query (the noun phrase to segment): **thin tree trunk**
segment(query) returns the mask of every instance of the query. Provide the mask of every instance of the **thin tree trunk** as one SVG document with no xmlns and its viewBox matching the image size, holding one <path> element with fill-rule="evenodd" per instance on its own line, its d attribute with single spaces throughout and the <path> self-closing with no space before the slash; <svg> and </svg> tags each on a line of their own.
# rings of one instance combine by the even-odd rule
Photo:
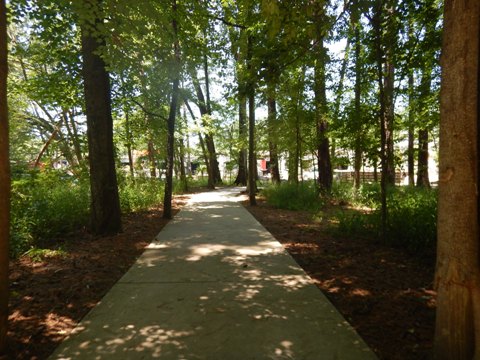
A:
<svg viewBox="0 0 480 360">
<path fill-rule="evenodd" d="M 255 91 L 254 80 L 251 78 L 248 85 L 248 94 L 249 116 L 249 161 L 248 182 L 249 202 L 251 206 L 256 206 L 256 189 L 257 167 L 255 148 Z M 248 42 L 247 61 L 248 65 L 247 67 L 250 75 L 253 76 L 252 53 L 252 39 L 249 35 Z"/>
<path fill-rule="evenodd" d="M 428 119 L 422 123 L 426 124 L 420 128 L 418 132 L 418 154 L 417 187 L 430 188 L 429 171 L 429 135 L 427 125 Z M 421 81 L 420 90 L 419 113 L 428 116 L 428 112 L 426 108 L 426 99 L 431 95 L 431 77 L 432 67 L 429 65 L 424 68 Z"/>
<path fill-rule="evenodd" d="M 83 156 L 80 143 L 77 127 L 75 123 L 74 112 L 73 114 L 72 110 L 67 110 L 65 115 L 66 117 L 66 126 L 68 130 L 69 128 L 69 136 L 73 144 L 75 156 L 76 156 L 78 165 L 82 167 L 83 160 Z"/>
<path fill-rule="evenodd" d="M 127 110 L 125 115 L 126 117 L 125 127 L 126 135 L 126 144 L 129 163 L 129 166 L 130 174 L 132 178 L 133 179 L 135 175 L 134 171 L 134 167 L 132 149 L 132 136 L 130 126 L 129 112 Z"/>
<path fill-rule="evenodd" d="M 219 166 L 212 132 L 207 130 L 205 134 L 205 144 L 208 151 L 209 163 L 209 188 L 214 188 L 218 184 L 222 182 L 220 174 Z M 209 128 L 209 124 L 206 123 L 204 117 L 206 115 L 210 115 L 207 103 L 204 96 L 202 89 L 198 80 L 195 73 L 192 73 L 192 78 L 199 102 L 198 104 L 200 112 L 202 116 L 202 123 L 203 127 L 207 129 Z"/>
<path fill-rule="evenodd" d="M 238 165 L 238 171 L 237 176 L 234 183 L 237 185 L 247 186 L 247 167 L 247 151 L 245 147 L 244 142 L 248 137 L 247 124 L 246 117 L 247 119 L 247 102 L 245 94 L 241 94 L 239 89 L 238 99 L 239 97 L 239 131 L 240 147 Z"/>
<path fill-rule="evenodd" d="M 440 148 L 438 222 L 438 235 L 436 276 L 437 304 L 434 354 L 436 359 L 480 359 L 480 278 L 479 197 L 478 192 L 480 148 L 479 132 L 480 123 L 480 3 L 476 0 L 454 1 L 446 0 L 444 11 L 444 24 L 442 58 L 442 75 L 440 109 Z"/>
<path fill-rule="evenodd" d="M 417 187 L 430 188 L 429 173 L 428 169 L 429 155 L 429 151 L 428 147 L 429 143 L 429 137 L 428 130 L 424 129 L 420 129 L 418 133 L 418 141 L 419 145 L 418 154 L 418 160 L 417 183 Z"/>
<path fill-rule="evenodd" d="M 199 142 L 201 146 L 202 152 L 203 157 L 206 165 L 207 171 L 210 171 L 211 167 L 210 166 L 209 159 L 204 140 L 202 135 L 201 132 L 198 132 Z M 186 106 L 188 111 L 189 111 L 191 117 L 194 122 L 195 126 L 199 127 L 196 119 L 191 107 L 186 99 L 184 99 L 185 106 Z M 209 180 L 213 177 L 209 175 Z M 209 188 L 211 188 L 210 185 L 209 183 Z"/>
<path fill-rule="evenodd" d="M 273 183 L 280 183 L 280 179 L 278 159 L 278 151 L 276 129 L 277 114 L 276 105 L 276 97 L 275 80 L 269 79 L 267 86 L 267 97 L 268 117 L 267 115 L 268 123 L 269 143 L 270 163 L 270 167 L 271 179 Z M 274 77 L 274 74 L 270 74 L 270 77 Z"/>
<path fill-rule="evenodd" d="M 236 60 L 235 67 L 235 72 L 238 88 L 237 92 L 238 108 L 238 138 L 240 146 L 238 157 L 238 171 L 234 183 L 237 185 L 247 186 L 247 175 L 248 171 L 247 158 L 247 146 L 245 145 L 245 141 L 248 137 L 247 122 L 247 110 L 246 85 L 244 70 L 246 51 L 246 47 L 248 47 L 247 41 L 246 31 L 242 29 L 237 34 L 232 27 L 229 27 L 229 33 L 232 45 L 232 51 Z"/>
<path fill-rule="evenodd" d="M 84 0 L 83 4 L 92 10 L 90 19 L 84 19 L 88 27 L 83 24 L 82 33 L 83 70 L 88 136 L 90 171 L 91 199 L 91 229 L 96 234 L 113 234 L 121 231 L 121 215 L 114 158 L 113 135 L 113 122 L 111 112 L 111 100 L 109 75 L 104 62 L 98 52 L 105 44 L 105 40 L 99 35 L 94 33 L 92 29 L 100 34 L 103 26 L 103 19 L 99 18 L 102 2 L 101 0 Z"/>
<path fill-rule="evenodd" d="M 170 105 L 169 116 L 167 122 L 167 163 L 163 210 L 163 217 L 170 220 L 173 216 L 172 209 L 173 176 L 174 158 L 175 128 L 175 121 L 177 110 L 177 105 L 179 93 L 180 73 L 180 49 L 178 37 L 178 26 L 176 17 L 177 15 L 177 4 L 176 0 L 172 0 L 172 8 L 174 17 L 172 21 L 172 27 L 175 38 L 174 43 L 174 54 L 175 66 Z"/>
<path fill-rule="evenodd" d="M 1 0 L 0 3 L 0 357 L 6 350 L 8 310 L 9 278 L 9 249 L 10 227 L 10 171 L 9 148 L 9 131 L 8 120 L 7 97 L 7 75 L 8 71 L 7 54 L 7 31 L 6 10 L 5 1 Z"/>
<path fill-rule="evenodd" d="M 408 148 L 407 152 L 408 170 L 408 176 L 409 186 L 413 186 L 415 184 L 414 177 L 415 176 L 414 171 L 415 167 L 414 154 L 415 154 L 414 149 L 415 120 L 415 110 L 414 87 L 414 74 L 412 64 L 410 64 L 408 79 L 408 101 L 409 105 L 408 118 Z M 409 23 L 408 33 L 409 41 L 413 42 L 413 26 Z"/>
<path fill-rule="evenodd" d="M 358 1 L 355 1 L 352 5 L 352 25 L 354 29 L 354 36 L 355 42 L 354 46 L 355 66 L 354 105 L 355 127 L 357 130 L 355 135 L 354 162 L 354 185 L 356 189 L 360 189 L 360 173 L 362 165 L 363 150 L 362 147 L 362 132 L 363 128 L 361 112 L 361 61 L 360 57 L 361 53 L 360 25 L 359 16 Z"/>
<path fill-rule="evenodd" d="M 147 153 L 149 161 L 149 164 L 150 176 L 153 180 L 157 177 L 156 170 L 155 147 L 154 149 L 153 139 L 149 139 L 147 146 Z"/>
</svg>

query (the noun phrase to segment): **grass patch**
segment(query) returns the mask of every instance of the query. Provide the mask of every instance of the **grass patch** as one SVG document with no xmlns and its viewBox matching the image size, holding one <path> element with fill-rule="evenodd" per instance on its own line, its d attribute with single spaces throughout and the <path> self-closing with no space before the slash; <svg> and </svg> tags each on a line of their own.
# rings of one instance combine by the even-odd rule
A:
<svg viewBox="0 0 480 360">
<path fill-rule="evenodd" d="M 278 208 L 290 210 L 302 210 L 316 212 L 324 205 L 324 200 L 319 197 L 315 184 L 312 182 L 304 182 L 299 184 L 291 183 L 281 183 L 267 186 L 262 191 L 262 193 L 265 197 L 268 203 Z"/>
</svg>

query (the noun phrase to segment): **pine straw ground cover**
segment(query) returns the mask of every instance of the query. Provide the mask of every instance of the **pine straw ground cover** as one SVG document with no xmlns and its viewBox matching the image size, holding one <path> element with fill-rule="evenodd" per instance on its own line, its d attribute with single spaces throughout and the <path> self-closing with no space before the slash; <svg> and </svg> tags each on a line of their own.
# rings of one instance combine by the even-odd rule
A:
<svg viewBox="0 0 480 360">
<path fill-rule="evenodd" d="M 432 290 L 433 268 L 432 257 L 422 260 L 404 251 L 373 242 L 368 239 L 345 237 L 327 231 L 325 221 L 314 220 L 310 213 L 275 209 L 260 199 L 257 207 L 246 207 L 286 248 L 381 359 L 429 359 L 432 345 L 435 307 L 435 295 Z M 124 232 L 115 236 L 95 238 L 83 230 L 70 234 L 63 239 L 61 251 L 47 252 L 22 258 L 11 262 L 11 281 L 9 351 L 2 359 L 45 359 L 72 329 L 79 320 L 90 310 L 133 263 L 147 245 L 167 222 L 162 217 L 161 208 L 124 216 Z M 177 197 L 176 210 L 181 205 Z"/>
<path fill-rule="evenodd" d="M 246 207 L 259 222 L 263 224 L 288 251 L 347 320 L 381 359 L 430 359 L 433 342 L 435 310 L 435 293 L 432 289 L 434 270 L 434 254 L 429 254 L 419 257 L 398 248 L 394 248 L 362 237 L 343 236 L 337 232 L 332 232 L 328 223 L 335 211 L 341 211 L 341 205 L 332 205 L 324 211 L 324 218 L 315 220 L 309 212 L 283 210 L 271 207 L 260 198 L 257 206 L 251 207 L 244 203 Z"/>
</svg>

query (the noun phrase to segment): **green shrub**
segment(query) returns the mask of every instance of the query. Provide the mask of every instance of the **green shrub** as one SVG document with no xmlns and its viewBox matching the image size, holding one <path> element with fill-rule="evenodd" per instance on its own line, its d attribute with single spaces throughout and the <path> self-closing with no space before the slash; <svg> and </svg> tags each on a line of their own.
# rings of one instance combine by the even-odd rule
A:
<svg viewBox="0 0 480 360">
<path fill-rule="evenodd" d="M 414 251 L 433 248 L 436 243 L 437 201 L 437 191 L 410 187 L 397 188 L 389 194 L 387 199 L 388 217 L 386 236 L 387 241 Z"/>
<path fill-rule="evenodd" d="M 158 179 L 146 178 L 124 178 L 119 178 L 119 193 L 121 208 L 123 212 L 127 212 L 144 210 L 162 203 L 164 194 L 164 182 Z"/>
<path fill-rule="evenodd" d="M 51 238 L 86 224 L 88 219 L 89 199 L 88 183 L 84 180 L 71 177 L 62 172 L 53 170 L 45 172 L 26 172 L 19 175 L 12 182 L 11 215 L 11 255 L 15 257 L 40 244 L 48 244 Z"/>
<path fill-rule="evenodd" d="M 298 210 L 317 211 L 324 205 L 324 201 L 319 196 L 315 184 L 312 182 L 304 182 L 299 184 L 291 183 L 283 183 L 276 185 L 271 185 L 262 190 L 262 192 L 268 203 L 278 208 L 292 210 Z"/>
<path fill-rule="evenodd" d="M 333 198 L 339 202 L 342 202 L 358 206 L 364 206 L 372 208 L 377 208 L 380 204 L 380 183 L 370 183 L 362 184 L 359 189 L 355 189 L 355 188 L 351 183 L 343 182 L 334 182 L 332 187 L 331 194 L 332 198 Z"/>
<path fill-rule="evenodd" d="M 437 201 L 437 191 L 410 187 L 396 187 L 389 191 L 387 197 L 388 218 L 385 233 L 385 241 L 393 245 L 402 247 L 412 251 L 420 251 L 434 248 L 436 243 Z M 382 226 L 379 202 L 372 200 L 377 197 L 375 189 L 370 189 L 363 194 L 360 203 L 365 204 L 369 203 L 373 205 L 374 210 L 366 214 L 359 211 L 342 212 L 337 215 L 338 224 L 337 229 L 344 235 L 357 235 L 375 237 L 382 233 Z"/>
</svg>

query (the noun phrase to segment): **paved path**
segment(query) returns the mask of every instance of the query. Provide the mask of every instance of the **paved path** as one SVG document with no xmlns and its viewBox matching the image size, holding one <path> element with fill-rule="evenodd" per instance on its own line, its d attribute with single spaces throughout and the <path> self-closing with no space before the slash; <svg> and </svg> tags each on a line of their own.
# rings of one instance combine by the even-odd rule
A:
<svg viewBox="0 0 480 360">
<path fill-rule="evenodd" d="M 214 192 L 196 194 L 175 218 L 160 233 L 134 265 L 91 312 L 85 317 L 71 336 L 59 346 L 50 359 L 206 359 L 211 360 L 286 359 L 375 359 L 374 355 L 279 243 L 239 204 L 238 189 L 224 189 Z"/>
</svg>

